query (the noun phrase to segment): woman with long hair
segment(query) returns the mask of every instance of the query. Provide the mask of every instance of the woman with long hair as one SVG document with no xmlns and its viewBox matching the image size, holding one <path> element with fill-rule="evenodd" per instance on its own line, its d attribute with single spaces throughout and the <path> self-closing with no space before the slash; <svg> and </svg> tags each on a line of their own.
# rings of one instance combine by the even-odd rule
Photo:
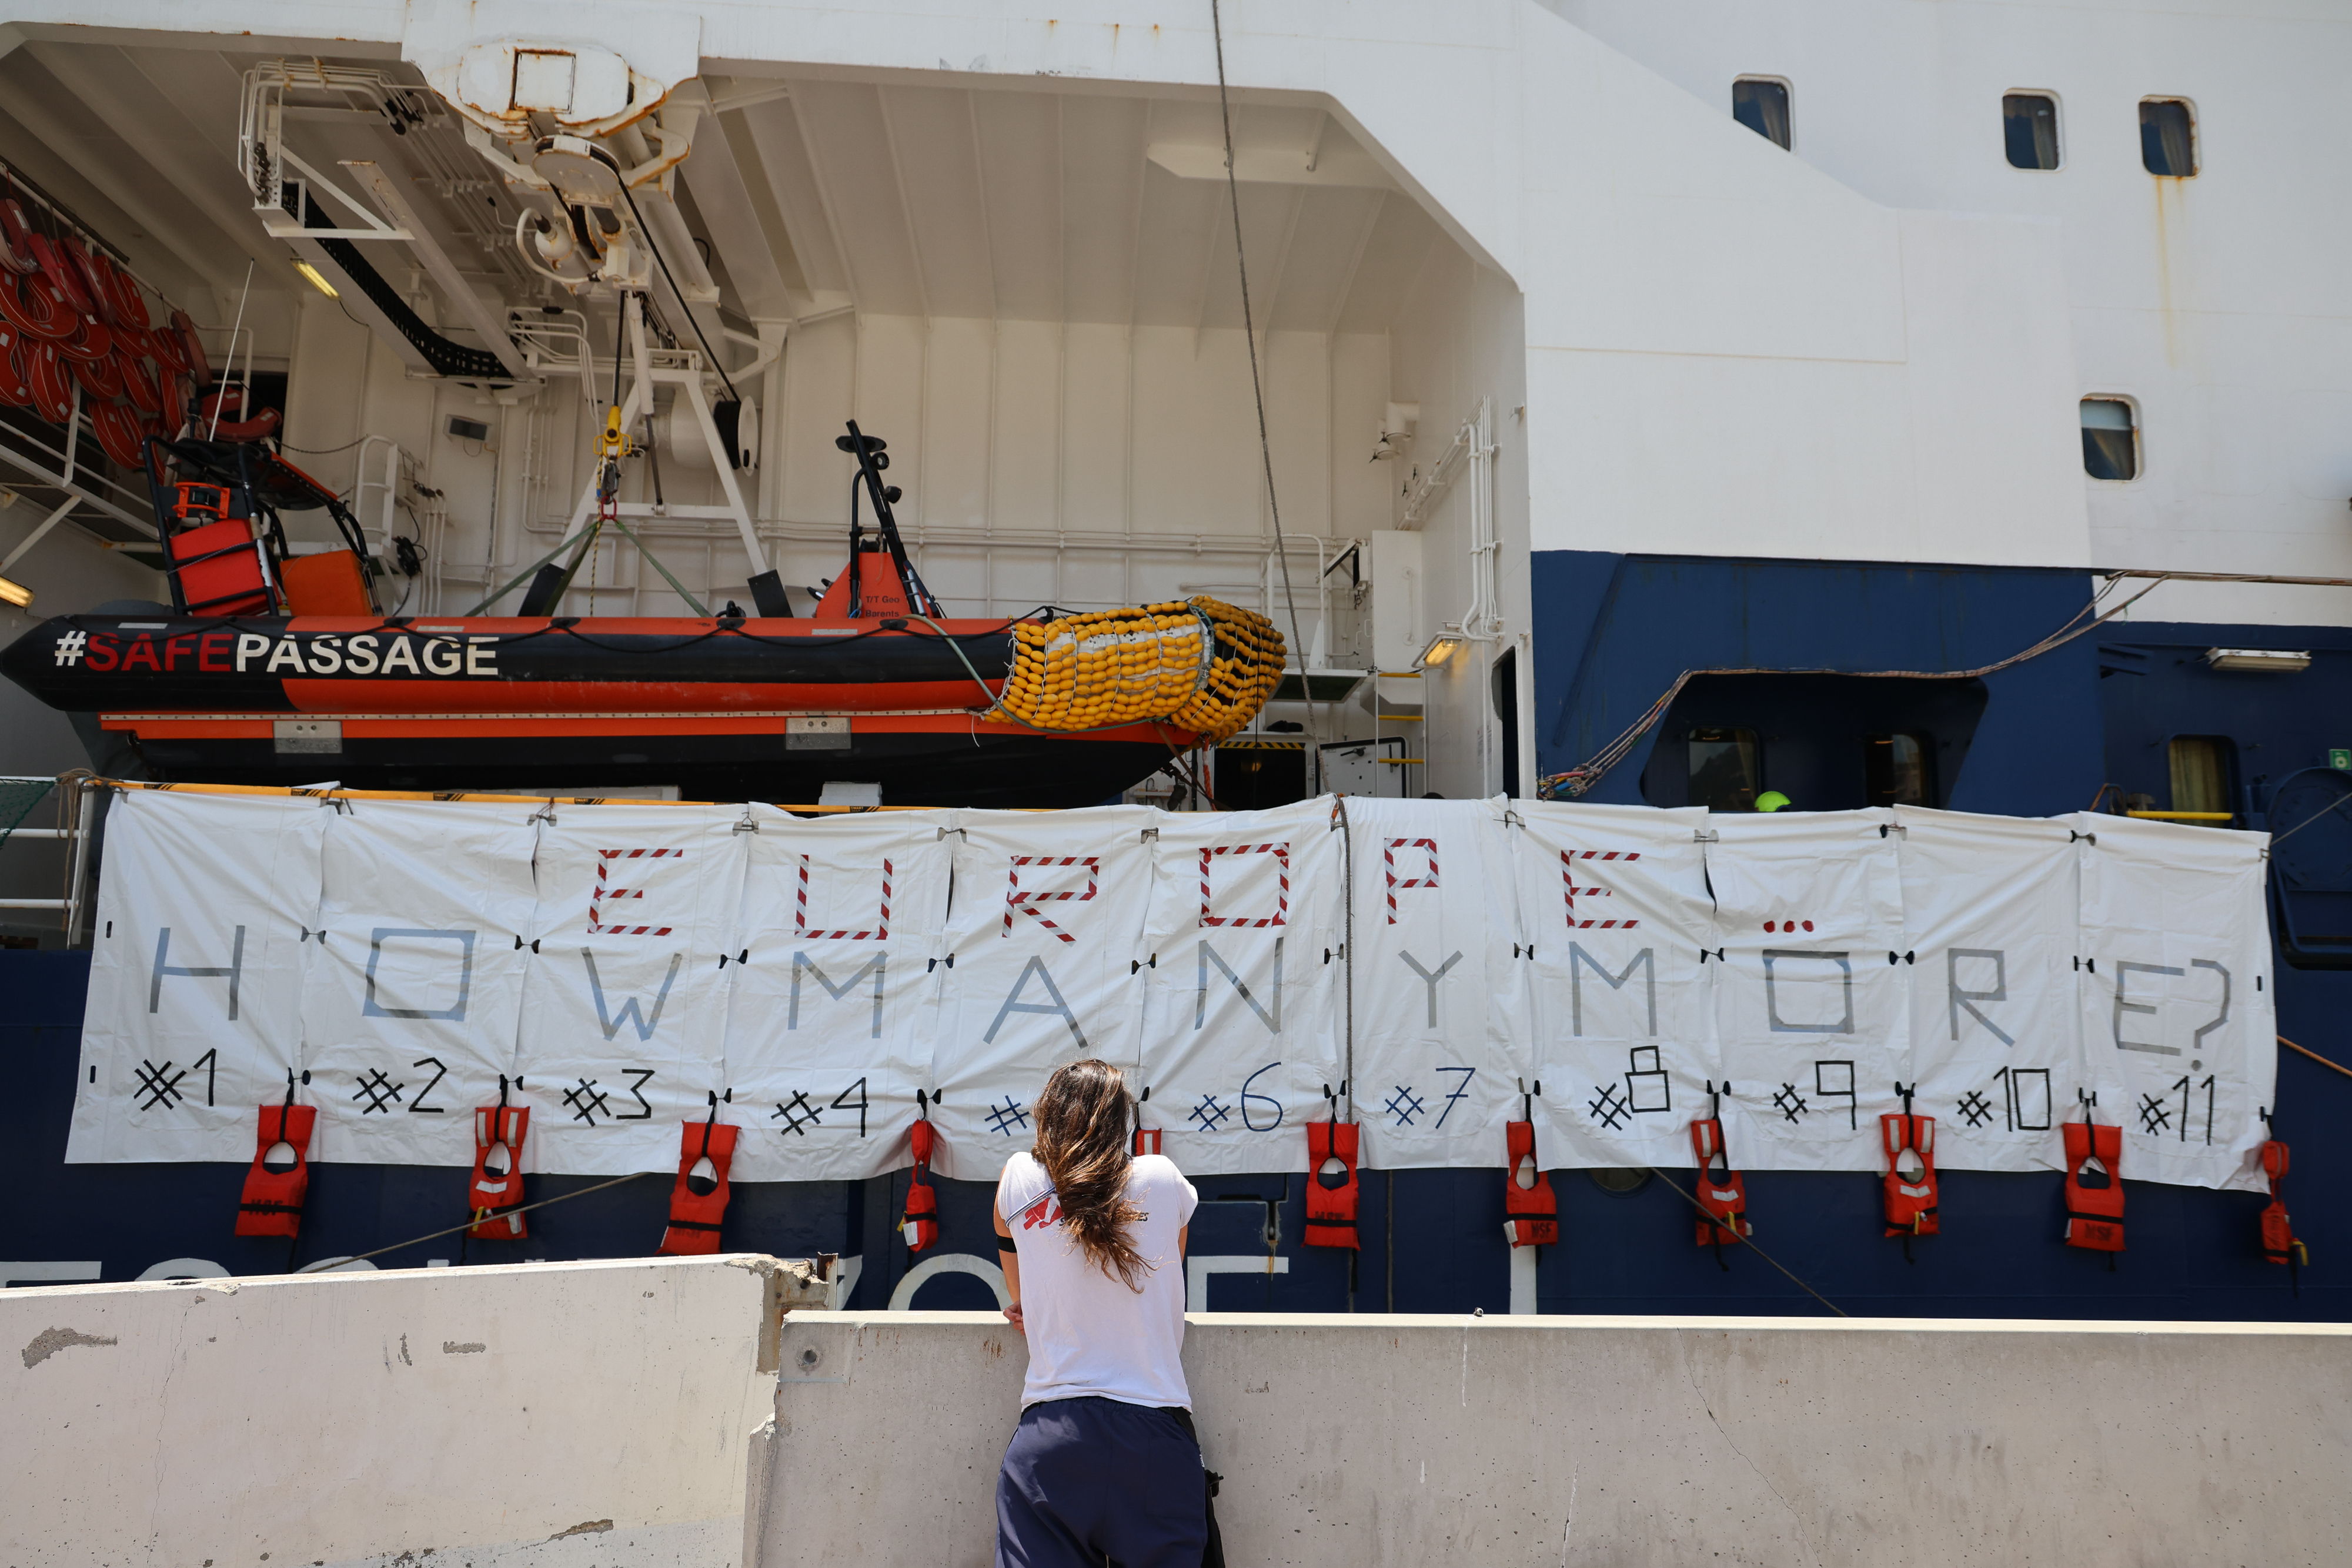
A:
<svg viewBox="0 0 2352 1568">
<path fill-rule="evenodd" d="M 1001 1261 L 1012 1300 L 1004 1314 L 1026 1336 L 1029 1356 L 1020 1421 L 1004 1457 L 998 1490 L 998 1568 L 1099 1568 L 1107 1558 L 1127 1568 L 1200 1568 L 1208 1540 L 1206 1482 L 1180 1356 L 1184 1331 L 1184 1249 L 1196 1192 L 1168 1158 L 1131 1154 L 1136 1107 L 1116 1066 L 1089 1058 L 1055 1070 L 1034 1107 L 1037 1133 L 1034 1153 L 1013 1155 L 1001 1178 L 995 1207 Z"/>
</svg>

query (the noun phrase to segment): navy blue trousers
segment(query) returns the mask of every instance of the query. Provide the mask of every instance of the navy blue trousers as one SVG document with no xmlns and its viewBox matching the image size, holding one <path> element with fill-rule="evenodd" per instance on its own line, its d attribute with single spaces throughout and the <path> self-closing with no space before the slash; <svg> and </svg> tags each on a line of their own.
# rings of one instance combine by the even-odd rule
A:
<svg viewBox="0 0 2352 1568">
<path fill-rule="evenodd" d="M 1004 1456 L 997 1492 L 997 1568 L 1102 1568 L 1107 1559 L 1123 1568 L 1201 1568 L 1206 1543 L 1206 1484 L 1199 1446 L 1172 1411 L 1090 1396 L 1043 1402 L 1025 1408 Z"/>
</svg>

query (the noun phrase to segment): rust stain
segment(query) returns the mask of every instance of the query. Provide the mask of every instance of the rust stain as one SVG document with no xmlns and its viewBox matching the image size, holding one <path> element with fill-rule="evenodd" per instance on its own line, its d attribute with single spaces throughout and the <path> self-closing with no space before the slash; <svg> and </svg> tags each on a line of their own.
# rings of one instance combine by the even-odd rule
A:
<svg viewBox="0 0 2352 1568">
<path fill-rule="evenodd" d="M 2185 180 L 2170 176 L 2151 176 L 2154 188 L 2155 246 L 2158 298 L 2167 366 L 2178 366 L 2180 362 L 2178 282 L 2174 252 L 2177 246 L 2185 244 L 2186 211 Z"/>
</svg>

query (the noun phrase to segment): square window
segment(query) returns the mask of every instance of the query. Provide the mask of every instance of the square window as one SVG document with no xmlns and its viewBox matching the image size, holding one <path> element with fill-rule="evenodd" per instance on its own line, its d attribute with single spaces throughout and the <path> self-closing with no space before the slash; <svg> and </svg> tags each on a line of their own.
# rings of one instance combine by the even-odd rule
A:
<svg viewBox="0 0 2352 1568">
<path fill-rule="evenodd" d="M 2170 810 L 2177 812 L 2221 812 L 2231 810 L 2228 799 L 2233 747 L 2225 737 L 2179 736 L 2172 738 L 2168 746 Z"/>
<path fill-rule="evenodd" d="M 2137 433 L 2133 404 L 2120 398 L 2091 397 L 2081 400 L 2080 413 L 2084 469 L 2091 477 L 2106 480 L 2129 481 L 2137 476 Z"/>
<path fill-rule="evenodd" d="M 1776 79 L 1742 78 L 1734 81 L 1732 94 L 1734 119 L 1785 150 L 1791 145 L 1790 104 L 1790 99 L 1789 84 Z"/>
<path fill-rule="evenodd" d="M 2144 166 L 2152 175 L 2189 178 L 2198 173 L 2196 134 L 2192 110 L 2187 101 L 2176 99 L 2147 99 L 2139 103 L 2141 142 Z"/>
<path fill-rule="evenodd" d="M 1897 733 L 1864 737 L 1866 788 L 1869 804 L 1875 806 L 1908 805 L 1928 807 L 1936 806 L 1934 771 L 1935 743 L 1932 737 L 1924 733 Z"/>
<path fill-rule="evenodd" d="M 2060 157 L 2056 102 L 2048 95 L 2016 93 L 2003 97 L 2003 119 L 2007 160 L 2012 167 L 2029 170 L 2050 171 L 2059 168 Z"/>
<path fill-rule="evenodd" d="M 1754 811 L 1760 782 L 1759 749 L 1755 730 L 1745 728 L 1693 728 L 1688 735 L 1688 804 L 1723 811 Z"/>
</svg>

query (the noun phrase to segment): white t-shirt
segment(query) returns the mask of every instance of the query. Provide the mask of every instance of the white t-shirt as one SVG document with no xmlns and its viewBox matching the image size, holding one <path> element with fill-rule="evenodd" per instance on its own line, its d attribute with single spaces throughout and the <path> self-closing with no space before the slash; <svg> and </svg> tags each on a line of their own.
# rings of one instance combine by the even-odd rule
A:
<svg viewBox="0 0 2352 1568">
<path fill-rule="evenodd" d="M 1146 1263 L 1139 1292 L 1091 1262 L 1063 1227 L 1047 1175 L 1033 1155 L 1021 1152 L 1008 1160 L 1000 1181 L 996 1207 L 1012 1232 L 1020 1267 L 1024 1327 L 1029 1356 L 1022 1404 L 1096 1396 L 1143 1406 L 1190 1408 L 1190 1398 L 1180 1359 L 1184 1330 L 1185 1281 L 1178 1238 L 1198 1204 L 1196 1191 L 1167 1157 L 1150 1154 L 1133 1159 L 1125 1195 L 1144 1215 L 1130 1224 L 1129 1238 Z"/>
</svg>

